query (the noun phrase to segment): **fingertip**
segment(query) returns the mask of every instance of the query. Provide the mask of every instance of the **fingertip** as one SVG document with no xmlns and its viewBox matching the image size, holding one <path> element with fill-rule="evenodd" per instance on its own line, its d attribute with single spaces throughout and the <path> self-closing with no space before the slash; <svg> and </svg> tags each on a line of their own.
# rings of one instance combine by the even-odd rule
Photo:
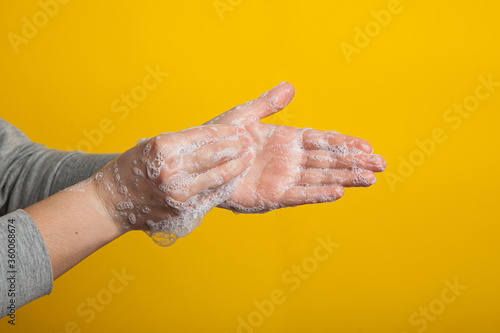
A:
<svg viewBox="0 0 500 333">
<path fill-rule="evenodd" d="M 385 158 L 381 157 L 382 163 L 382 170 L 380 171 L 385 171 L 387 168 L 387 160 L 386 162 Z"/>
<path fill-rule="evenodd" d="M 253 142 L 248 136 L 241 136 L 240 135 L 239 140 L 241 143 L 241 148 L 242 150 L 246 150 L 250 148 L 252 146 Z"/>
<path fill-rule="evenodd" d="M 283 106 L 283 108 L 290 103 L 293 99 L 295 95 L 296 91 L 294 85 L 288 82 L 283 81 L 278 87 L 277 87 L 284 96 L 286 98 L 282 99 L 287 103 Z"/>
<path fill-rule="evenodd" d="M 374 154 L 370 155 L 368 155 L 368 162 L 370 166 L 371 164 L 372 171 L 378 172 L 382 172 L 383 171 L 387 168 L 387 164 L 385 160 L 382 156 Z"/>
<path fill-rule="evenodd" d="M 246 131 L 244 127 L 242 126 L 237 125 L 236 127 L 237 129 L 237 133 L 241 135 L 246 133 Z"/>
<path fill-rule="evenodd" d="M 340 186 L 341 187 L 336 187 L 335 190 L 336 196 L 337 194 L 336 198 L 339 199 L 343 197 L 345 193 L 345 191 L 344 187 Z"/>
<path fill-rule="evenodd" d="M 369 154 L 371 154 L 375 151 L 374 150 L 371 144 L 365 141 L 364 140 L 361 144 L 361 149 L 365 152 Z"/>
<path fill-rule="evenodd" d="M 377 179 L 376 175 L 372 172 L 370 172 L 370 173 L 366 178 L 368 186 L 374 185 L 376 183 Z"/>
<path fill-rule="evenodd" d="M 345 192 L 344 187 L 342 186 L 334 186 L 329 188 L 328 192 L 324 193 L 327 195 L 324 195 L 320 196 L 320 198 L 319 202 L 334 202 L 340 199 L 344 196 Z"/>
<path fill-rule="evenodd" d="M 295 90 L 293 85 L 289 83 L 285 83 L 279 85 L 263 95 L 264 99 L 266 100 L 278 111 L 286 107 L 292 100 L 295 94 Z"/>
<path fill-rule="evenodd" d="M 295 88 L 293 84 L 289 82 L 285 81 L 283 81 L 276 87 L 279 88 L 280 88 L 287 92 L 295 93 Z"/>
<path fill-rule="evenodd" d="M 376 183 L 377 178 L 376 177 L 373 171 L 364 171 L 360 173 L 358 173 L 358 174 L 355 181 L 354 180 L 354 185 L 357 186 L 368 187 Z"/>
<path fill-rule="evenodd" d="M 255 155 L 253 150 L 251 149 L 248 150 L 244 153 L 242 157 L 243 157 L 249 161 L 250 161 L 254 158 L 254 154 Z"/>
</svg>

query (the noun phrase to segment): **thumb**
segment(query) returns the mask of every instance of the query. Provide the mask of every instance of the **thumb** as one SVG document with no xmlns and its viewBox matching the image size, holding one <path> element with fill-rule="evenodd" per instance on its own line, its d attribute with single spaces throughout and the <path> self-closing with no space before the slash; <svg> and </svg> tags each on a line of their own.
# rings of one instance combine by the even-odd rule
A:
<svg viewBox="0 0 500 333">
<path fill-rule="evenodd" d="M 261 97 L 257 99 L 236 107 L 217 117 L 206 123 L 207 124 L 223 123 L 226 124 L 245 124 L 265 118 L 283 109 L 293 100 L 295 93 L 295 88 L 291 83 L 283 82 L 271 90 L 261 95 Z"/>
<path fill-rule="evenodd" d="M 291 103 L 295 95 L 295 90 L 294 86 L 290 83 L 286 82 L 282 82 L 281 84 L 275 87 L 270 91 L 265 93 L 259 98 L 254 101 L 246 103 L 247 109 L 245 112 L 247 117 L 255 117 L 259 119 L 263 119 L 280 111 L 286 107 L 290 103 Z"/>
</svg>

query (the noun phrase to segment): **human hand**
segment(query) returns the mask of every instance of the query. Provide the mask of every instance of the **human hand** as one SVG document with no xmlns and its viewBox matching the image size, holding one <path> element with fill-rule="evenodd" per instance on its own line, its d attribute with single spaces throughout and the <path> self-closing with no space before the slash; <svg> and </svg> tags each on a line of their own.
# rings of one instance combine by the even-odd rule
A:
<svg viewBox="0 0 500 333">
<path fill-rule="evenodd" d="M 274 209 L 305 204 L 335 201 L 343 196 L 345 187 L 371 186 L 376 180 L 374 173 L 385 170 L 387 164 L 382 156 L 372 154 L 373 150 L 370 144 L 364 140 L 330 131 L 325 132 L 311 129 L 302 129 L 263 123 L 259 121 L 285 108 L 293 99 L 296 89 L 289 83 L 283 83 L 254 101 L 236 107 L 213 119 L 205 124 L 232 124 L 244 126 L 253 138 L 254 143 L 255 157 L 250 168 L 238 185 L 232 196 L 218 207 L 230 209 L 237 212 L 254 213 L 262 213 Z"/>
<path fill-rule="evenodd" d="M 138 144 L 121 155 L 98 172 L 91 183 L 97 196 L 101 214 L 121 226 L 124 230 L 141 229 L 150 235 L 157 244 L 164 246 L 170 245 L 179 237 L 184 237 L 190 233 L 201 223 L 203 216 L 214 207 L 229 199 L 233 193 L 240 175 L 248 168 L 253 157 L 252 140 L 243 127 L 231 125 L 214 125 L 194 128 L 174 133 L 168 133 L 146 140 L 141 140 Z"/>
</svg>

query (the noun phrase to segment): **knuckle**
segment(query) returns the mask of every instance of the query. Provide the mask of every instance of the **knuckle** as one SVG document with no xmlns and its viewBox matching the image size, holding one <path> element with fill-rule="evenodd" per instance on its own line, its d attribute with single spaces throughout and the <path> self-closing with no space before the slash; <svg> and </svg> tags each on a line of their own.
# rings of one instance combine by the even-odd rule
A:
<svg viewBox="0 0 500 333">
<path fill-rule="evenodd" d="M 227 172 L 222 175 L 223 182 L 226 183 L 230 181 L 233 177 L 232 173 L 228 172 Z"/>
</svg>

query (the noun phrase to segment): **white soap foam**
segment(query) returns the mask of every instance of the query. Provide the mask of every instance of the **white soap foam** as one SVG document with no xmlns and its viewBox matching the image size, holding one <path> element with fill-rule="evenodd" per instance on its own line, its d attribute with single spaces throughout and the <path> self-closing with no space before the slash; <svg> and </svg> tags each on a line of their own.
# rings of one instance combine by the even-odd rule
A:
<svg viewBox="0 0 500 333">
<path fill-rule="evenodd" d="M 165 246 L 173 244 L 178 238 L 187 236 L 202 223 L 204 216 L 212 209 L 230 198 L 244 174 L 231 180 L 224 185 L 224 176 L 216 176 L 209 180 L 204 186 L 209 186 L 215 190 L 204 190 L 200 193 L 193 195 L 191 186 L 207 172 L 190 174 L 182 169 L 182 162 L 191 160 L 183 157 L 193 154 L 195 150 L 207 144 L 208 140 L 198 139 L 188 145 L 162 147 L 143 140 L 138 142 L 142 150 L 142 155 L 140 159 L 129 159 L 129 166 L 115 162 L 110 166 L 112 181 L 116 186 L 107 182 L 103 184 L 109 193 L 116 210 L 113 214 L 122 221 L 126 230 L 143 223 L 149 229 L 145 231 L 158 245 Z M 221 149 L 208 157 L 214 162 L 224 159 L 230 160 L 238 158 L 240 151 L 231 147 Z M 214 140 L 239 140 L 241 135 L 249 135 L 239 133 L 230 137 Z M 151 188 L 152 183 L 157 187 L 157 193 L 152 195 Z M 147 201 L 153 198 L 161 198 L 163 195 L 163 203 L 156 201 Z M 93 178 L 104 181 L 102 176 L 97 175 Z M 160 177 L 163 173 L 168 177 L 160 181 Z M 166 205 L 169 209 L 165 210 Z"/>
</svg>

